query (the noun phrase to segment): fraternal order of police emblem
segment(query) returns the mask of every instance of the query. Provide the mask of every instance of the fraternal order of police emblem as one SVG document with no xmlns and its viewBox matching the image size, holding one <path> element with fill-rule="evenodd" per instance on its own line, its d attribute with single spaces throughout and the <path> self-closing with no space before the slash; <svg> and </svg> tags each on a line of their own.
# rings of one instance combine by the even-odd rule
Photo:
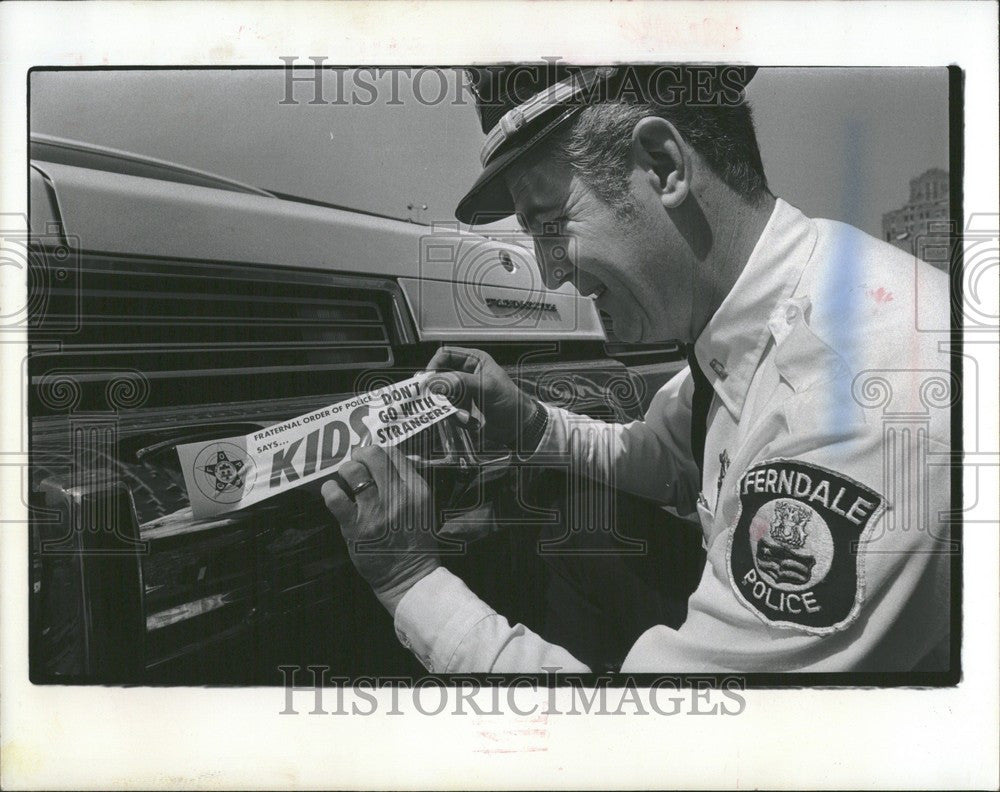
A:
<svg viewBox="0 0 1000 792">
<path fill-rule="evenodd" d="M 872 490 L 837 473 L 810 464 L 775 459 L 748 469 L 738 481 L 741 509 L 729 541 L 728 560 L 732 586 L 739 600 L 766 623 L 824 634 L 844 628 L 853 620 L 860 608 L 863 591 L 863 559 L 858 547 L 883 505 L 883 498 Z"/>
<path fill-rule="evenodd" d="M 219 442 L 210 444 L 201 450 L 194 462 L 194 477 L 202 493 L 211 500 L 222 503 L 234 503 L 240 500 L 252 489 L 255 477 L 255 467 L 245 450 L 232 443 Z"/>
</svg>

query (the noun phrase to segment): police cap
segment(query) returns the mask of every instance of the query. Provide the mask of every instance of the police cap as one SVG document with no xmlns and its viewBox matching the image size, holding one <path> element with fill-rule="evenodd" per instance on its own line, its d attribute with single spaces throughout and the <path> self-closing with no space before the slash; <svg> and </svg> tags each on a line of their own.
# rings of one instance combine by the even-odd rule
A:
<svg viewBox="0 0 1000 792">
<path fill-rule="evenodd" d="M 756 71 L 756 67 L 707 65 L 573 66 L 550 61 L 543 64 L 519 64 L 469 68 L 467 72 L 485 139 L 480 156 L 483 172 L 457 206 L 455 214 L 460 221 L 471 224 L 492 221 L 514 214 L 513 202 L 502 176 L 511 163 L 522 158 L 571 121 L 583 107 L 600 102 L 613 101 L 640 102 L 651 101 L 668 108 L 671 104 L 700 105 L 741 102 L 743 89 Z"/>
</svg>

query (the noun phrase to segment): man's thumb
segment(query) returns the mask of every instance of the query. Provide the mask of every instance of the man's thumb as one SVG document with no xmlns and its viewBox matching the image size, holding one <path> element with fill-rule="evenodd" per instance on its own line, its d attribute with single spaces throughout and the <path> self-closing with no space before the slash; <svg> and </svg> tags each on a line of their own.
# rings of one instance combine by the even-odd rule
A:
<svg viewBox="0 0 1000 792">
<path fill-rule="evenodd" d="M 450 372 L 434 372 L 428 375 L 422 384 L 422 388 L 427 392 L 438 394 L 444 396 L 455 406 L 468 409 L 472 400 L 480 400 L 479 376 L 464 372 L 448 371 Z"/>
</svg>

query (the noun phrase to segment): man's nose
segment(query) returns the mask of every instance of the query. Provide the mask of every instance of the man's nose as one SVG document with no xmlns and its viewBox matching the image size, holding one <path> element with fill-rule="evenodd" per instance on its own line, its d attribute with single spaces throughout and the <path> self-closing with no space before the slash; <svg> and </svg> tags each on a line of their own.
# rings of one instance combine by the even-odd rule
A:
<svg viewBox="0 0 1000 792">
<path fill-rule="evenodd" d="M 569 253 L 568 241 L 565 237 L 553 236 L 537 236 L 533 239 L 536 261 L 544 284 L 547 289 L 554 290 L 573 277 L 573 265 Z"/>
</svg>

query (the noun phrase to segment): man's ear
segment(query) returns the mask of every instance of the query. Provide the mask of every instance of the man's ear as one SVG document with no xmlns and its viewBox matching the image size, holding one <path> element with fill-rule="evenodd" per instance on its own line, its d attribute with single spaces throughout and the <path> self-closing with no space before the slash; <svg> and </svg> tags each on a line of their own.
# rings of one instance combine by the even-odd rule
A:
<svg viewBox="0 0 1000 792">
<path fill-rule="evenodd" d="M 668 209 L 678 208 L 688 195 L 692 170 L 688 148 L 677 129 L 667 120 L 656 116 L 650 116 L 640 120 L 634 127 L 632 135 L 632 153 L 634 163 L 646 173 L 650 184 L 657 193 L 663 206 Z"/>
</svg>

